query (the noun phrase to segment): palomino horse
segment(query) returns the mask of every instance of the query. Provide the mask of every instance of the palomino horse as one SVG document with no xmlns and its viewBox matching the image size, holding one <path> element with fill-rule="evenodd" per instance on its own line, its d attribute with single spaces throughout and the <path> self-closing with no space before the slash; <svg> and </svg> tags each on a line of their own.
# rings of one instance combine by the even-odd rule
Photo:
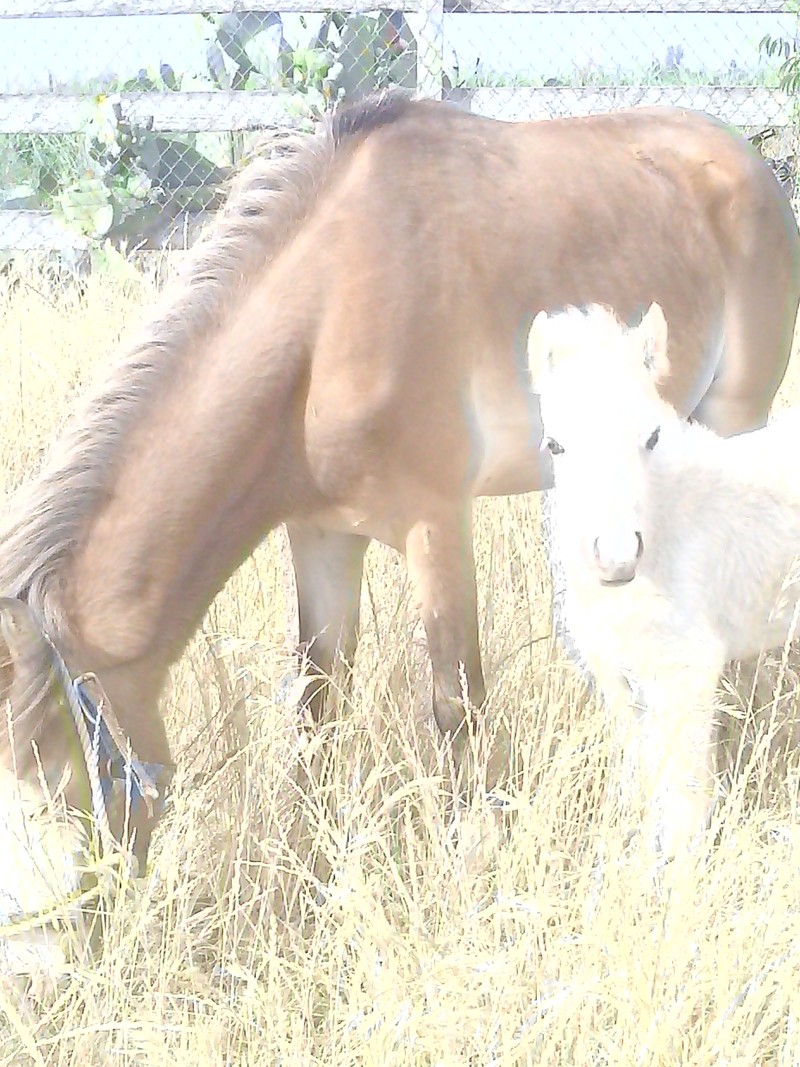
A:
<svg viewBox="0 0 800 1067">
<path fill-rule="evenodd" d="M 450 106 L 392 95 L 342 112 L 314 134 L 283 142 L 240 174 L 222 216 L 139 334 L 66 432 L 46 467 L 8 503 L 0 532 L 0 594 L 19 602 L 14 626 L 2 630 L 6 653 L 1 681 L 16 739 L 2 733 L 1 761 L 19 777 L 36 784 L 38 768 L 60 781 L 74 721 L 94 722 L 98 708 L 83 686 L 67 685 L 69 717 L 60 710 L 52 674 L 95 672 L 121 727 L 102 748 L 99 771 L 106 782 L 115 772 L 133 779 L 137 798 L 169 778 L 170 752 L 157 701 L 166 674 L 229 575 L 275 524 L 287 522 L 296 573 L 301 642 L 321 676 L 355 647 L 363 554 L 371 537 L 405 551 L 431 652 L 435 717 L 442 731 L 454 732 L 464 717 L 464 685 L 473 705 L 484 701 L 471 536 L 471 501 L 475 495 L 519 493 L 550 485 L 551 461 L 540 453 L 539 405 L 529 386 L 524 342 L 534 313 L 572 303 L 603 301 L 629 320 L 658 299 L 671 326 L 670 375 L 661 385 L 671 404 L 727 434 L 763 424 L 787 363 L 800 290 L 800 239 L 787 201 L 755 149 L 706 116 L 673 110 L 632 111 L 585 119 L 514 125 L 487 120 Z M 144 857 L 159 805 L 136 804 L 131 816 L 137 854 Z M 86 777 L 82 772 L 64 787 L 69 802 L 85 806 Z M 323 696 L 319 688 L 309 696 L 316 714 Z M 124 755 L 129 741 L 143 765 Z"/>
<path fill-rule="evenodd" d="M 632 778 L 650 797 L 657 839 L 668 856 L 683 853 L 706 824 L 714 793 L 715 692 L 727 662 L 754 657 L 796 638 L 800 600 L 800 408 L 786 413 L 765 428 L 725 440 L 701 425 L 685 422 L 659 392 L 660 382 L 670 374 L 666 321 L 655 303 L 638 329 L 626 330 L 610 310 L 600 307 L 537 316 L 530 334 L 531 360 L 541 404 L 546 446 L 554 457 L 555 488 L 550 491 L 553 547 L 564 581 L 563 620 L 571 642 L 611 708 L 613 723 L 627 731 Z"/>
</svg>

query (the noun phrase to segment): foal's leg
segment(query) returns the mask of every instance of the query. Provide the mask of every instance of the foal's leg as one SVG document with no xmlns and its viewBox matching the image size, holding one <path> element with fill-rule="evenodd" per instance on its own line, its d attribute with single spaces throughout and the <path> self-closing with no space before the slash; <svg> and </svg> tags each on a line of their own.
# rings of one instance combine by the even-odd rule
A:
<svg viewBox="0 0 800 1067">
<path fill-rule="evenodd" d="M 476 585 L 472 541 L 471 502 L 448 502 L 431 509 L 426 517 L 415 522 L 407 533 L 406 550 L 409 572 L 426 631 L 433 672 L 433 709 L 437 724 L 443 734 L 455 734 L 464 723 L 466 698 L 473 707 L 480 707 L 485 699 L 485 686 L 479 652 Z"/>
<path fill-rule="evenodd" d="M 643 680 L 640 705 L 636 710 L 634 731 L 639 733 L 638 744 L 645 787 L 651 799 L 656 843 L 661 853 L 667 858 L 679 857 L 686 854 L 700 834 L 707 828 L 715 796 L 715 743 L 718 736 L 714 702 L 723 661 L 687 663 L 688 657 L 676 658 L 666 655 L 657 673 Z"/>
<path fill-rule="evenodd" d="M 360 535 L 330 531 L 304 523 L 287 523 L 295 573 L 298 601 L 300 653 L 314 676 L 306 691 L 303 703 L 310 711 L 314 721 L 319 721 L 323 710 L 326 681 L 331 675 L 338 654 L 348 666 L 352 665 L 358 639 L 359 606 L 364 555 L 370 539 Z"/>
</svg>

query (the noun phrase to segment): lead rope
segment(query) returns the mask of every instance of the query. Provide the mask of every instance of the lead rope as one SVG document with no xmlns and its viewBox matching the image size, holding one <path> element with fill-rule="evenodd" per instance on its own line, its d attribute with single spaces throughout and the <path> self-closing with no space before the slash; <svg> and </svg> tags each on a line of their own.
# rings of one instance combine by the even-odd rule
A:
<svg viewBox="0 0 800 1067">
<path fill-rule="evenodd" d="M 89 734 L 85 716 L 77 697 L 72 679 L 63 659 L 48 636 L 44 633 L 45 640 L 50 648 L 53 666 L 57 677 L 57 681 L 63 693 L 78 736 L 89 780 L 93 820 L 97 828 L 104 854 L 111 855 L 115 849 L 125 852 L 112 833 L 107 812 L 99 768 L 99 753 Z M 96 733 L 99 742 L 99 728 Z"/>
<path fill-rule="evenodd" d="M 113 835 L 108 819 L 99 771 L 99 758 L 90 738 L 84 715 L 76 696 L 74 687 L 65 664 L 47 635 L 43 635 L 53 654 L 53 665 L 58 681 L 63 689 L 66 701 L 78 735 L 90 785 L 93 821 L 99 835 L 104 857 L 111 857 L 116 852 L 124 856 L 130 865 L 130 857 Z M 66 905 L 73 907 L 94 896 L 95 890 L 78 892 L 58 901 L 51 907 L 15 918 L 11 921 L 0 925 L 0 938 L 15 936 L 25 931 L 38 928 L 58 919 Z"/>
<path fill-rule="evenodd" d="M 99 728 L 95 734 L 95 744 L 90 737 L 83 710 L 77 699 L 71 679 L 67 678 L 63 684 L 67 702 L 78 736 L 87 770 L 90 786 L 93 819 L 97 827 L 104 855 L 111 855 L 115 849 L 126 852 L 114 836 L 109 823 L 104 793 L 99 771 Z"/>
<path fill-rule="evenodd" d="M 131 796 L 133 784 L 147 809 L 149 818 L 153 818 L 153 802 L 159 799 L 159 789 L 147 765 L 140 760 L 134 751 L 130 739 L 123 731 L 114 713 L 110 702 L 97 676 L 93 673 L 85 673 L 72 680 L 72 688 L 79 706 L 83 709 L 84 720 L 88 719 L 98 727 L 96 732 L 99 763 L 99 747 L 102 743 L 102 729 L 105 728 L 117 752 L 124 762 L 126 781 Z M 93 684 L 99 692 L 99 698 L 96 702 L 90 696 L 86 688 L 87 684 Z M 92 711 L 96 717 L 92 719 Z M 110 758 L 109 751 L 105 755 Z"/>
<path fill-rule="evenodd" d="M 93 819 L 97 829 L 104 854 L 110 856 L 116 851 L 124 856 L 130 868 L 132 861 L 130 853 L 115 837 L 110 826 L 100 773 L 99 750 L 102 717 L 125 762 L 130 774 L 135 774 L 143 797 L 148 801 L 158 797 L 158 788 L 133 754 L 131 744 L 125 736 L 105 699 L 97 706 L 97 720 L 93 740 L 88 730 L 86 712 L 76 690 L 82 680 L 94 679 L 94 675 L 87 675 L 74 681 L 62 657 L 48 636 L 43 635 L 51 651 L 52 663 L 60 686 L 62 690 L 79 739 L 90 786 Z"/>
</svg>

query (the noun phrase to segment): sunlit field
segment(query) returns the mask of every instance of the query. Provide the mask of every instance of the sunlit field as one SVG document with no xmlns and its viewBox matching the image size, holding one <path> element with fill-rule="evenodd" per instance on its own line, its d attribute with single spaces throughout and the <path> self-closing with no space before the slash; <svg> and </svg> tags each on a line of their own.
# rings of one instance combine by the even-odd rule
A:
<svg viewBox="0 0 800 1067">
<path fill-rule="evenodd" d="M 93 961 L 68 943 L 74 963 L 58 985 L 22 1002 L 0 985 L 0 1065 L 216 1065 L 412 1065 L 422 1067 L 513 1065 L 800 1065 L 800 829 L 796 763 L 769 752 L 780 747 L 774 721 L 795 704 L 792 692 L 744 724 L 746 744 L 733 750 L 738 767 L 710 832 L 717 842 L 692 888 L 667 898 L 648 877 L 648 860 L 616 804 L 616 762 L 603 713 L 549 639 L 549 582 L 540 539 L 537 497 L 478 503 L 475 530 L 482 646 L 490 691 L 486 732 L 475 741 L 472 794 L 454 804 L 451 763 L 430 716 L 430 681 L 423 634 L 411 608 L 403 561 L 389 550 L 372 546 L 363 596 L 363 633 L 351 686 L 317 735 L 301 735 L 288 677 L 295 626 L 291 566 L 283 533 L 275 532 L 221 593 L 173 675 L 162 702 L 179 768 L 171 804 L 156 836 L 148 879 L 118 893 Z M 0 494 L 33 472 L 81 390 L 101 369 L 154 292 L 152 285 L 90 277 L 83 293 L 33 275 L 0 286 Z M 800 361 L 794 361 L 780 401 L 800 400 Z"/>
</svg>

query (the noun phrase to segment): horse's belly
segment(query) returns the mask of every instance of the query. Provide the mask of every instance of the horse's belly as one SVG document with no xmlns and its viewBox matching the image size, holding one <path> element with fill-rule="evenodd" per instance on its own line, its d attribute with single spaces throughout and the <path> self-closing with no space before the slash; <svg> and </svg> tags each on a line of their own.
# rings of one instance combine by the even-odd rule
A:
<svg viewBox="0 0 800 1067">
<path fill-rule="evenodd" d="M 546 489 L 552 487 L 552 471 L 546 457 L 541 454 L 538 448 L 514 447 L 514 442 L 502 442 L 500 446 L 494 448 L 490 454 L 484 456 L 475 481 L 473 492 L 473 496 L 490 496 L 511 495 Z"/>
<path fill-rule="evenodd" d="M 477 377 L 473 382 L 470 433 L 475 464 L 473 496 L 511 495 L 550 488 L 553 483 L 551 455 L 541 452 L 542 428 L 538 396 L 521 388 L 498 390 L 495 382 L 483 382 Z"/>
</svg>

